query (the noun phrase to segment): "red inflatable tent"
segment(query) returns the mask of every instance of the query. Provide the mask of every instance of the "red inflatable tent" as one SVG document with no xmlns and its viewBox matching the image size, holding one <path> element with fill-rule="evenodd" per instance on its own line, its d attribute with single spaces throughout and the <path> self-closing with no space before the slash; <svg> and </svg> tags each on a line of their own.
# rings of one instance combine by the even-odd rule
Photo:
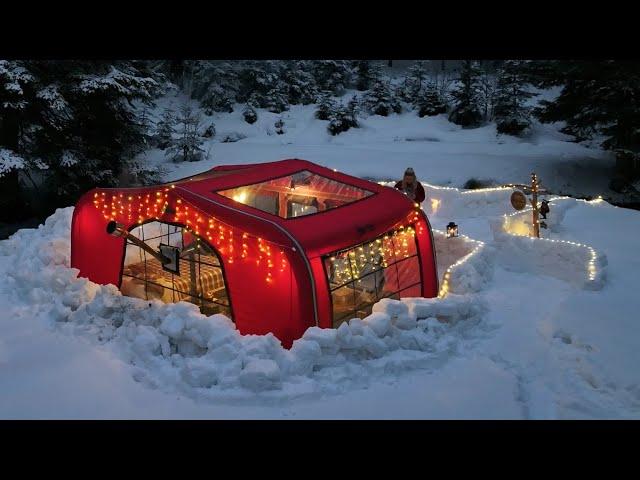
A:
<svg viewBox="0 0 640 480">
<path fill-rule="evenodd" d="M 233 319 L 242 334 L 275 334 L 287 347 L 310 326 L 335 327 L 352 317 L 364 317 L 379 298 L 435 297 L 439 291 L 431 226 L 422 210 L 399 191 L 337 172 L 303 160 L 294 159 L 261 164 L 220 166 L 203 173 L 163 185 L 137 188 L 95 188 L 80 198 L 73 215 L 71 265 L 95 283 L 117 285 L 125 295 L 168 302 L 187 301 L 197 304 L 205 314 L 223 313 Z M 107 233 L 108 224 L 119 227 L 116 232 Z"/>
</svg>

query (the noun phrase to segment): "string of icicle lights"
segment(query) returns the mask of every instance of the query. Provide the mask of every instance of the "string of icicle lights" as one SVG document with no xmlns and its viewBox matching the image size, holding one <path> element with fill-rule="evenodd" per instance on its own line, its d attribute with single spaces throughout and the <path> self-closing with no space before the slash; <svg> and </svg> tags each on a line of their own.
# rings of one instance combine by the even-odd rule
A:
<svg viewBox="0 0 640 480">
<path fill-rule="evenodd" d="M 182 198 L 176 198 L 170 201 L 169 194 L 170 190 L 176 188 L 173 184 L 168 187 L 162 187 L 143 193 L 132 194 L 100 192 L 94 193 L 93 203 L 96 209 L 101 212 L 105 220 L 115 220 L 128 225 L 133 223 L 139 227 L 149 220 L 174 222 L 181 225 L 184 230 L 194 236 L 197 248 L 200 248 L 200 239 L 205 239 L 223 255 L 228 263 L 232 264 L 236 261 L 254 261 L 257 268 L 263 269 L 265 282 L 269 284 L 273 283 L 277 272 L 284 273 L 288 263 L 284 250 L 292 247 L 264 239 L 232 226 L 192 205 L 184 204 Z"/>
</svg>

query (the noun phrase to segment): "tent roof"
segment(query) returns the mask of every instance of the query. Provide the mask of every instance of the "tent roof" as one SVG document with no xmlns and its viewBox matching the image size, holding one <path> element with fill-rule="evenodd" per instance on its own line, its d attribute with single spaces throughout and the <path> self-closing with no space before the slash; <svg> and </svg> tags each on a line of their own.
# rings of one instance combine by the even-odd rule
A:
<svg viewBox="0 0 640 480">
<path fill-rule="evenodd" d="M 398 225 L 399 221 L 415 211 L 415 205 L 403 194 L 397 190 L 326 168 L 305 160 L 289 159 L 279 161 L 255 164 L 217 166 L 210 170 L 168 183 L 173 186 L 172 193 L 204 213 L 219 218 L 228 223 L 237 225 L 250 232 L 267 237 L 267 232 L 273 232 L 273 240 L 289 244 L 289 240 L 282 230 L 289 232 L 304 249 L 309 257 L 321 255 L 365 241 L 383 233 Z M 329 179 L 366 190 L 373 194 L 359 200 L 318 213 L 291 218 L 284 218 L 241 203 L 216 192 L 237 187 L 250 185 L 290 175 L 304 170 L 318 174 Z M 130 189 L 139 191 L 154 187 Z M 124 191 L 129 189 L 108 189 Z"/>
<path fill-rule="evenodd" d="M 231 165 L 219 166 L 205 172 L 173 182 L 176 186 L 177 193 L 191 193 L 189 200 L 205 211 L 215 216 L 217 204 L 222 204 L 247 213 L 267 219 L 278 224 L 293 234 L 309 255 L 322 254 L 345 247 L 383 233 L 393 227 L 404 214 L 408 214 L 416 208 L 407 197 L 397 190 L 326 168 L 305 160 L 289 159 L 273 162 L 245 165 Z M 373 193 L 364 199 L 319 213 L 286 219 L 240 203 L 216 192 L 236 187 L 249 185 L 289 175 L 306 170 L 339 182 L 358 187 Z"/>
</svg>

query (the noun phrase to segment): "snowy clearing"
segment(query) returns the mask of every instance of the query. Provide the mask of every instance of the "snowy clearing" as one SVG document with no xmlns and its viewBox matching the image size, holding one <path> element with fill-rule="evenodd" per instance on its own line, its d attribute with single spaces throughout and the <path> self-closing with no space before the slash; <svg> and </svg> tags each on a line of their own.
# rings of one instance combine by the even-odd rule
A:
<svg viewBox="0 0 640 480">
<path fill-rule="evenodd" d="M 273 336 L 241 336 L 224 316 L 203 317 L 194 305 L 184 303 L 167 305 L 124 297 L 112 286 L 96 286 L 68 268 L 71 208 L 60 210 L 37 230 L 22 230 L 0 245 L 0 266 L 8 275 L 0 285 L 3 305 L 1 363 L 3 372 L 0 411 L 5 418 L 95 417 L 104 418 L 206 417 L 219 418 L 329 417 L 340 418 L 603 418 L 638 417 L 640 402 L 639 378 L 632 367 L 638 342 L 632 313 L 639 303 L 624 291 L 634 273 L 633 264 L 622 258 L 633 242 L 607 234 L 604 240 L 597 225 L 626 221 L 638 213 L 595 202 L 564 200 L 576 204 L 565 213 L 564 238 L 590 237 L 598 251 L 604 251 L 615 274 L 598 293 L 546 274 L 542 262 L 532 274 L 529 270 L 539 256 L 533 246 L 517 269 L 501 257 L 486 227 L 473 230 L 488 248 L 464 263 L 465 274 L 451 275 L 452 291 L 464 291 L 444 298 L 380 302 L 370 317 L 333 330 L 311 329 L 287 352 Z M 582 256 L 568 256 L 555 262 L 585 273 Z M 446 250 L 452 240 L 436 233 L 439 254 Z M 468 248 L 459 248 L 459 255 L 467 256 Z M 621 310 L 610 316 L 611 305 Z M 358 408 L 366 396 L 367 408 Z M 462 229 L 468 223 L 459 216 Z"/>
<path fill-rule="evenodd" d="M 412 111 L 387 117 L 369 116 L 360 119 L 361 128 L 353 129 L 333 137 L 327 131 L 328 122 L 315 119 L 315 105 L 293 105 L 289 111 L 277 115 L 260 109 L 257 122 L 251 125 L 242 120 L 242 105 L 237 105 L 233 113 L 217 113 L 212 116 L 203 115 L 203 126 L 215 123 L 216 136 L 205 140 L 203 147 L 208 160 L 178 164 L 167 163 L 162 150 L 153 149 L 142 155 L 145 159 L 168 169 L 167 179 L 172 180 L 200 172 L 211 165 L 265 162 L 289 158 L 301 158 L 360 177 L 378 180 L 389 180 L 398 177 L 406 166 L 413 166 L 420 179 L 434 185 L 461 187 L 471 178 L 498 184 L 527 181 L 531 172 L 535 170 L 545 186 L 557 194 L 584 196 L 604 195 L 613 198 L 617 195 L 608 189 L 608 183 L 615 161 L 610 153 L 569 141 L 571 137 L 558 132 L 558 125 L 535 124 L 526 139 L 496 134 L 495 124 L 473 129 L 465 129 L 448 121 L 446 115 L 420 118 Z M 176 108 L 187 100 L 182 96 L 168 96 L 161 99 L 157 108 L 158 112 L 167 107 Z M 285 134 L 275 134 L 274 124 L 280 117 L 285 121 Z"/>
<path fill-rule="evenodd" d="M 508 188 L 467 191 L 441 186 L 462 184 L 471 177 L 506 182 L 525 181 L 534 168 L 549 187 L 570 188 L 568 178 L 583 192 L 600 193 L 601 184 L 583 168 L 592 161 L 595 168 L 609 168 L 603 153 L 569 142 L 547 126 L 527 141 L 497 138 L 493 126 L 465 131 L 438 117 L 419 119 L 413 114 L 366 118 L 364 128 L 333 137 L 326 134 L 326 123 L 314 119 L 310 107 L 294 107 L 284 114 L 288 133 L 274 136 L 268 131 L 278 116 L 261 111 L 258 123 L 248 126 L 237 113 L 215 116 L 217 132 L 208 161 L 168 166 L 170 180 L 219 164 L 250 163 L 292 157 L 303 158 L 356 175 L 381 180 L 395 179 L 406 166 L 414 166 L 428 193 L 423 206 L 434 229 L 441 279 L 448 275 L 445 298 L 379 302 L 366 320 L 353 320 L 336 330 L 312 328 L 288 351 L 272 336 L 241 336 L 224 316 L 204 317 L 191 303 L 165 304 L 123 297 L 114 286 L 99 286 L 77 276 L 69 266 L 69 233 L 72 208 L 59 210 L 40 228 L 21 230 L 0 245 L 0 418 L 640 418 L 640 372 L 636 369 L 640 340 L 636 318 L 640 299 L 629 290 L 637 282 L 640 260 L 636 252 L 639 213 L 600 202 L 563 198 L 552 201 L 549 228 L 540 241 L 516 236 L 525 221 L 510 208 Z M 454 219 L 466 237 L 447 239 L 441 232 Z M 238 142 L 218 143 L 223 133 L 247 135 Z M 162 151 L 149 151 L 149 159 L 160 164 Z M 566 174 L 574 170 L 583 172 L 580 177 Z"/>
</svg>

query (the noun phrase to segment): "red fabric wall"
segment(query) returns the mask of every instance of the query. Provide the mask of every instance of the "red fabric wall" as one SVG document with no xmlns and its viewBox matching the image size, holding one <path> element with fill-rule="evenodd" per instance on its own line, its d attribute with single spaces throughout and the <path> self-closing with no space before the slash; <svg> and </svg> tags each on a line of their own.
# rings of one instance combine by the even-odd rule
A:
<svg viewBox="0 0 640 480">
<path fill-rule="evenodd" d="M 99 284 L 111 284 L 119 286 L 123 253 L 124 253 L 124 240 L 106 234 L 106 221 L 100 211 L 95 208 L 92 202 L 96 190 L 95 189 L 82 196 L 75 208 L 72 220 L 71 243 L 71 267 L 80 269 L 79 276 L 88 278 L 92 281 Z"/>
<path fill-rule="evenodd" d="M 124 224 L 127 230 L 142 222 L 155 219 L 200 230 L 199 235 L 219 252 L 225 272 L 228 291 L 237 328 L 244 334 L 274 333 L 287 347 L 309 327 L 315 325 L 311 278 L 303 255 L 308 257 L 315 284 L 319 326 L 329 328 L 332 324 L 331 303 L 321 256 L 374 238 L 392 228 L 416 222 L 418 246 L 420 252 L 423 284 L 422 292 L 407 292 L 414 296 L 434 297 L 438 293 L 438 285 L 430 227 L 426 216 L 398 191 L 334 172 L 302 160 L 290 160 L 244 168 L 244 173 L 233 173 L 195 181 L 185 179 L 171 185 L 131 189 L 94 189 L 83 196 L 78 203 L 73 215 L 71 265 L 80 270 L 79 275 L 98 283 L 120 285 L 125 240 L 107 235 L 105 226 L 112 217 Z M 297 171 L 304 168 L 373 191 L 375 195 L 347 206 L 289 221 L 239 204 L 230 199 L 211 193 L 217 190 Z M 272 267 L 268 266 L 266 251 L 259 250 L 261 245 L 270 247 Z M 239 166 L 229 166 L 211 171 L 238 170 Z M 208 230 L 209 221 L 215 221 L 216 229 Z M 218 235 L 217 225 L 223 226 L 224 235 Z M 246 255 L 242 256 L 242 244 L 248 245 Z"/>
</svg>

